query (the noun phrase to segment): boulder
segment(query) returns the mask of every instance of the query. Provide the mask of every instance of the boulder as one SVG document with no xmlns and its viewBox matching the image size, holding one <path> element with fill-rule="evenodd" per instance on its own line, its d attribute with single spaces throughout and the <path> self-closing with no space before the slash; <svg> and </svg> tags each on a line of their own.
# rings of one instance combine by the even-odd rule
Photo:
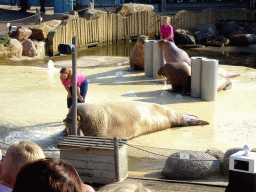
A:
<svg viewBox="0 0 256 192">
<path fill-rule="evenodd" d="M 212 36 L 208 33 L 201 31 L 196 31 L 194 36 L 196 41 L 196 43 L 202 43 L 207 42 L 212 40 Z"/>
<path fill-rule="evenodd" d="M 51 30 L 51 27 L 47 26 L 49 25 L 42 24 L 40 25 L 38 25 L 30 26 L 31 32 L 32 30 L 32 36 L 31 34 L 30 39 L 34 39 L 40 41 L 42 41 L 46 39 L 48 35 L 48 34 Z"/>
<path fill-rule="evenodd" d="M 186 44 L 184 45 L 190 44 L 194 44 L 196 43 L 195 39 L 193 35 L 190 31 L 182 29 L 177 29 L 174 31 L 175 43 L 178 44 Z"/>
<path fill-rule="evenodd" d="M 60 24 L 61 26 L 62 21 L 60 20 L 52 20 L 42 23 L 52 28 L 53 29 L 57 28 Z"/>
<path fill-rule="evenodd" d="M 20 58 L 22 55 L 23 50 L 23 46 L 22 46 L 21 42 L 20 42 L 16 39 L 10 39 L 9 44 L 11 46 L 15 49 L 12 50 L 12 56 L 14 56 L 18 58 Z"/>
<path fill-rule="evenodd" d="M 16 48 L 15 48 L 9 44 L 7 45 L 0 44 L 0 58 L 8 58 L 13 57 L 16 52 Z"/>
<path fill-rule="evenodd" d="M 25 40 L 29 38 L 31 36 L 32 32 L 28 27 L 20 26 L 16 28 L 18 29 L 17 30 L 11 34 L 10 33 L 10 37 L 14 38 L 19 40 L 20 42 Z"/>
<path fill-rule="evenodd" d="M 194 30 L 196 31 L 200 31 L 206 33 L 207 33 L 212 36 L 214 36 L 216 33 L 216 29 L 215 25 L 211 24 L 202 24 L 197 26 L 196 26 Z"/>
<path fill-rule="evenodd" d="M 233 21 L 230 22 L 224 25 L 222 25 L 221 32 L 223 34 L 230 34 L 234 32 L 235 31 L 239 31 L 239 24 L 237 22 Z"/>
<path fill-rule="evenodd" d="M 252 25 L 248 25 L 244 27 L 245 32 L 248 34 L 256 34 L 256 27 Z"/>
<path fill-rule="evenodd" d="M 254 43 L 256 39 L 256 35 L 254 34 L 240 34 L 238 35 L 233 35 L 230 39 L 230 43 L 231 45 L 242 46 L 246 46 Z"/>
<path fill-rule="evenodd" d="M 26 56 L 33 57 L 37 55 L 37 51 L 35 45 L 32 40 L 29 39 L 23 42 L 23 55 Z"/>
<path fill-rule="evenodd" d="M 229 39 L 222 36 L 222 35 L 218 35 L 215 37 L 216 38 L 210 41 L 204 42 L 204 45 L 212 46 L 221 47 L 229 45 L 230 41 Z"/>
<path fill-rule="evenodd" d="M 214 157 L 213 156 L 203 152 L 184 150 L 186 151 L 181 151 L 173 154 L 169 156 L 162 171 L 162 175 L 169 179 L 183 179 L 187 180 L 192 179 L 199 179 L 204 178 L 215 175 L 218 175 L 220 171 L 220 162 Z M 189 155 L 189 159 L 184 159 L 180 158 L 181 153 L 187 154 L 188 157 Z"/>
<path fill-rule="evenodd" d="M 125 17 L 131 14 L 136 12 L 147 11 L 151 11 L 155 8 L 154 7 L 153 5 L 145 4 L 128 3 L 124 4 L 117 8 L 115 13 Z"/>
<path fill-rule="evenodd" d="M 37 52 L 37 56 L 40 58 L 44 58 L 45 56 L 45 51 L 46 53 L 45 48 L 45 42 L 41 41 L 33 41 L 33 42 L 35 45 Z"/>
<path fill-rule="evenodd" d="M 216 158 L 217 160 L 222 161 L 224 157 L 224 152 L 220 151 L 222 150 L 216 149 L 209 149 L 206 151 L 204 152 Z"/>
<path fill-rule="evenodd" d="M 40 25 L 37 25 L 29 26 L 30 30 L 31 28 L 32 33 L 30 37 L 30 39 L 35 39 L 39 41 L 42 41 L 46 39 L 47 38 L 50 31 L 56 28 L 60 25 L 62 21 L 60 20 L 50 20 L 52 21 L 45 22 Z"/>
<path fill-rule="evenodd" d="M 79 15 L 66 14 L 62 14 L 64 15 L 61 15 L 60 19 L 62 20 L 71 19 L 75 19 L 79 18 Z"/>
</svg>

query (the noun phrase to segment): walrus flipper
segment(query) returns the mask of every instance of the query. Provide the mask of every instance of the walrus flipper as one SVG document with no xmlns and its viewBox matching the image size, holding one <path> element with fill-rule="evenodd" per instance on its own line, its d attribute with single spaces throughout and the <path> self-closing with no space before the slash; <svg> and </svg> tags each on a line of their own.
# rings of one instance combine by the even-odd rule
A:
<svg viewBox="0 0 256 192">
<path fill-rule="evenodd" d="M 182 113 L 181 115 L 182 115 L 184 120 L 183 125 L 184 126 L 189 126 L 204 125 L 209 125 L 210 123 L 206 121 L 202 120 L 199 120 L 198 117 L 193 115 L 189 114 Z"/>
</svg>

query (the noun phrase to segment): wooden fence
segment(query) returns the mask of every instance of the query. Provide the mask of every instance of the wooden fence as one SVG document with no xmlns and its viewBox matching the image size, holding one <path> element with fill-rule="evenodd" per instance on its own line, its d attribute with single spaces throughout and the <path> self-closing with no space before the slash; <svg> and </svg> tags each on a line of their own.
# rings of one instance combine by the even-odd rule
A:
<svg viewBox="0 0 256 192">
<path fill-rule="evenodd" d="M 65 43 L 72 44 L 72 36 L 77 36 L 77 49 L 82 48 L 97 44 L 106 44 L 128 39 L 133 36 L 145 35 L 152 37 L 159 34 L 160 27 L 163 23 L 163 17 L 151 11 L 145 11 L 143 12 L 137 12 L 125 17 L 112 13 L 104 14 L 92 20 L 89 20 L 82 18 L 71 20 L 66 20 L 64 24 L 51 31 L 48 36 L 47 47 L 47 51 L 49 55 L 56 55 L 58 52 L 58 45 L 61 43 Z M 175 28 L 192 29 L 201 24 L 216 24 L 218 19 L 239 20 L 255 20 L 255 10 L 237 9 L 228 10 L 212 9 L 207 9 L 197 14 L 191 13 L 193 12 L 183 10 L 171 17 L 170 24 Z"/>
</svg>

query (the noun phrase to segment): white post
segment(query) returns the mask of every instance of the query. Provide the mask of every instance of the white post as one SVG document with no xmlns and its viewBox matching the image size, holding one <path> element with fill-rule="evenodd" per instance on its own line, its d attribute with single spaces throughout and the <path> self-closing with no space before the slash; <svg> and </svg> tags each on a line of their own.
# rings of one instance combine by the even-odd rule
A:
<svg viewBox="0 0 256 192">
<path fill-rule="evenodd" d="M 201 94 L 201 88 L 202 68 L 202 60 L 204 59 L 208 59 L 205 57 L 191 57 L 191 97 L 198 98 L 200 98 Z"/>
<path fill-rule="evenodd" d="M 156 79 L 158 78 L 157 75 L 158 70 L 163 66 L 165 60 L 164 59 L 164 55 L 163 50 L 159 48 L 157 39 L 156 41 L 153 42 L 153 47 L 152 51 L 153 59 L 153 78 Z"/>
<path fill-rule="evenodd" d="M 216 100 L 217 94 L 217 81 L 218 67 L 218 63 L 219 61 L 215 59 L 203 59 L 202 62 L 202 72 L 201 91 L 201 99 L 205 101 L 212 101 Z"/>
<path fill-rule="evenodd" d="M 145 43 L 145 50 L 144 55 L 145 53 L 144 66 L 145 76 L 149 77 L 153 77 L 153 53 L 152 55 L 153 47 L 153 42 L 155 41 L 150 40 L 146 40 Z"/>
</svg>

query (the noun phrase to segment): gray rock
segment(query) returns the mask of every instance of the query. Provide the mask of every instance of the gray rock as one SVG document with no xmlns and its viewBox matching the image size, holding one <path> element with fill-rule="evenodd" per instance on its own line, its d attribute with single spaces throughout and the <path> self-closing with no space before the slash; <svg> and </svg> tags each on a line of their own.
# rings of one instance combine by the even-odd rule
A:
<svg viewBox="0 0 256 192">
<path fill-rule="evenodd" d="M 248 25 L 244 27 L 245 32 L 248 34 L 256 34 L 256 27 L 252 25 Z"/>
<path fill-rule="evenodd" d="M 235 22 L 235 21 L 231 21 L 233 22 L 230 22 L 222 26 L 222 31 L 221 29 L 222 34 L 230 34 L 234 32 L 235 31 L 239 31 L 239 27 L 238 23 Z"/>
<path fill-rule="evenodd" d="M 201 31 L 207 33 L 211 36 L 214 36 L 216 33 L 216 29 L 215 25 L 211 24 L 202 24 L 198 26 L 194 29 L 197 31 Z"/>
<path fill-rule="evenodd" d="M 215 175 L 218 175 L 220 171 L 220 162 L 214 157 L 206 153 L 197 151 L 193 151 L 185 150 L 186 151 L 181 151 L 173 154 L 169 156 L 162 171 L 162 175 L 169 179 L 183 179 L 187 180 L 192 179 L 197 179 L 204 178 Z M 180 159 L 180 153 L 190 154 L 189 155 L 189 159 Z"/>
<path fill-rule="evenodd" d="M 195 41 L 195 39 L 193 35 L 190 31 L 181 29 L 178 29 L 174 31 L 175 43 L 178 44 L 193 44 L 197 43 Z"/>
<path fill-rule="evenodd" d="M 233 45 L 242 46 L 246 46 L 254 43 L 256 38 L 256 35 L 252 34 L 240 34 L 238 35 L 233 35 L 230 39 L 230 44 Z"/>
<path fill-rule="evenodd" d="M 224 152 L 220 151 L 222 150 L 216 149 L 209 149 L 204 153 L 206 153 L 216 158 L 217 160 L 222 161 L 224 157 Z"/>
<path fill-rule="evenodd" d="M 195 38 L 197 43 L 202 43 L 212 40 L 212 36 L 208 33 L 201 31 L 196 31 L 195 34 Z"/>
</svg>

